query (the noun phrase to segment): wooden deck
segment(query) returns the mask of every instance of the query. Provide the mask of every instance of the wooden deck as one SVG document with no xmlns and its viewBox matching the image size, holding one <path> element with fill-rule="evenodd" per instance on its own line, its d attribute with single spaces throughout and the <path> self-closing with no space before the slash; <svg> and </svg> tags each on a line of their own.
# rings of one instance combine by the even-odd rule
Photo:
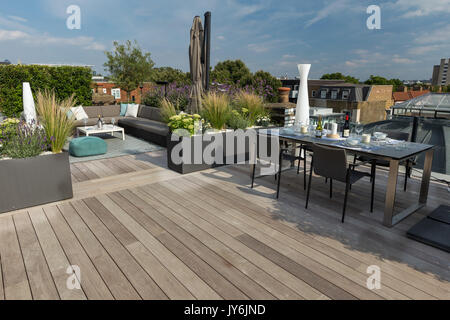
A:
<svg viewBox="0 0 450 320">
<path fill-rule="evenodd" d="M 449 254 L 406 238 L 405 232 L 438 205 L 450 203 L 446 187 L 435 183 L 431 184 L 429 205 L 390 230 L 381 225 L 386 174 L 380 170 L 378 176 L 374 214 L 369 214 L 370 184 L 364 180 L 355 185 L 350 197 L 346 224 L 339 223 L 344 187 L 336 183 L 334 199 L 328 199 L 328 187 L 321 178 L 315 179 L 310 209 L 306 211 L 302 177 L 292 170 L 283 175 L 280 201 L 274 199 L 274 177 L 258 179 L 255 190 L 249 189 L 249 167 L 225 167 L 182 176 L 166 169 L 164 151 L 146 154 L 74 164 L 72 170 L 75 196 L 72 200 L 0 215 L 0 299 L 450 299 L 450 261 Z M 373 265 L 381 268 L 381 290 L 369 290 L 366 285 L 368 267 Z M 408 193 L 398 192 L 398 207 L 406 207 L 410 200 L 418 197 L 419 183 L 412 178 Z M 73 265 L 80 267 L 81 290 L 70 290 L 67 286 L 67 268 Z"/>
</svg>

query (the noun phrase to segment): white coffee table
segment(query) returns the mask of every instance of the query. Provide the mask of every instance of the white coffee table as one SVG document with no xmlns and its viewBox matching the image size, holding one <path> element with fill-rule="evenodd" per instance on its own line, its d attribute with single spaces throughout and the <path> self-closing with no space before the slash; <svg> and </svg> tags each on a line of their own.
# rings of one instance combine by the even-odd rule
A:
<svg viewBox="0 0 450 320">
<path fill-rule="evenodd" d="M 80 132 L 86 136 L 89 136 L 95 134 L 108 133 L 112 135 L 113 137 L 115 132 L 120 132 L 122 135 L 122 140 L 125 140 L 125 136 L 124 129 L 120 127 L 111 125 L 105 125 L 100 129 L 95 126 L 77 127 L 77 137 L 81 136 L 80 135 Z"/>
</svg>

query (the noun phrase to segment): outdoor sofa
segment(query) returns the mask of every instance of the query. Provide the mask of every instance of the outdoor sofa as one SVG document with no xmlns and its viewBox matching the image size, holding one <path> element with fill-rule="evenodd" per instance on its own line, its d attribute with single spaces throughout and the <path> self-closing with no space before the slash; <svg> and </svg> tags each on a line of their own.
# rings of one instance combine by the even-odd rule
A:
<svg viewBox="0 0 450 320">
<path fill-rule="evenodd" d="M 169 129 L 166 123 L 163 123 L 159 108 L 142 105 L 139 106 L 139 110 L 136 118 L 121 116 L 121 105 L 109 105 L 107 106 L 87 106 L 83 107 L 88 117 L 86 125 L 91 126 L 96 125 L 100 115 L 106 124 L 111 124 L 112 119 L 114 118 L 117 125 L 125 129 L 125 133 L 133 136 L 159 145 L 165 147 L 167 146 L 167 137 L 169 133 Z M 77 127 L 81 127 L 85 125 L 84 120 L 76 120 L 75 125 Z"/>
</svg>

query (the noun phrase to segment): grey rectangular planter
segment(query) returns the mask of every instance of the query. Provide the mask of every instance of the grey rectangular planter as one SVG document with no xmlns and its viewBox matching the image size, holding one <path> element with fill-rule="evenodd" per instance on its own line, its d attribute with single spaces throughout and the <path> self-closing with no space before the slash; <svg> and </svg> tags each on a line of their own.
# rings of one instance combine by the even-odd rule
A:
<svg viewBox="0 0 450 320">
<path fill-rule="evenodd" d="M 73 194 L 70 167 L 68 152 L 64 152 L 59 154 L 54 154 L 44 155 L 32 158 L 4 160 L 0 161 L 0 213 L 31 207 L 72 198 Z"/>
<path fill-rule="evenodd" d="M 234 138 L 234 151 L 232 154 L 226 155 L 224 151 L 223 163 L 219 163 L 207 164 L 203 160 L 201 164 L 194 164 L 194 155 L 192 155 L 190 163 L 185 163 L 177 164 L 172 161 L 171 155 L 174 148 L 181 142 L 181 138 L 177 141 L 171 141 L 171 136 L 169 133 L 168 138 L 167 147 L 167 154 L 168 164 L 168 168 L 181 174 L 186 174 L 194 172 L 201 171 L 212 168 L 219 167 L 231 162 L 236 163 L 238 158 L 237 151 L 237 138 Z M 194 145 L 196 140 L 201 140 L 196 142 L 201 144 L 201 149 L 203 153 L 205 149 L 211 142 L 207 141 L 202 141 L 202 136 L 194 136 L 189 138 L 190 140 L 191 150 L 194 150 Z M 233 132 L 221 132 L 223 144 L 222 148 L 226 151 L 226 138 L 228 134 L 233 134 Z M 245 152 L 244 157 L 245 161 L 249 161 L 249 146 L 247 140 L 245 147 Z"/>
</svg>

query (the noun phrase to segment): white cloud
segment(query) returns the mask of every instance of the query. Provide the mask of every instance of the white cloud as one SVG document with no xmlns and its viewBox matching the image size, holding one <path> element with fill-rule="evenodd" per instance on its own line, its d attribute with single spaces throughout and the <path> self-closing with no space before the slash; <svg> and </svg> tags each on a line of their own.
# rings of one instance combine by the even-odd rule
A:
<svg viewBox="0 0 450 320">
<path fill-rule="evenodd" d="M 297 57 L 294 55 L 289 54 L 285 54 L 281 57 L 284 59 L 293 59 Z"/>
<path fill-rule="evenodd" d="M 17 30 L 0 30 L 0 41 L 21 41 L 26 44 L 36 46 L 44 45 L 71 46 L 80 47 L 86 50 L 100 51 L 104 51 L 106 48 L 102 43 L 96 42 L 94 38 L 90 37 L 83 37 L 83 36 L 71 38 L 54 37 L 47 34 L 32 34 Z"/>
<path fill-rule="evenodd" d="M 22 39 L 27 38 L 29 35 L 26 33 L 21 31 L 15 30 L 16 31 L 4 30 L 0 30 L 0 41 L 6 41 Z"/>
<path fill-rule="evenodd" d="M 322 9 L 317 12 L 313 18 L 307 21 L 305 26 L 306 28 L 326 18 L 331 15 L 341 11 L 342 10 L 349 8 L 350 6 L 349 0 L 337 0 L 332 2 L 328 5 L 324 5 Z"/>
<path fill-rule="evenodd" d="M 11 16 L 13 15 L 7 17 L 10 18 L 10 19 L 25 23 L 25 22 L 29 21 L 28 20 L 22 17 L 16 16 Z"/>
<path fill-rule="evenodd" d="M 412 60 L 404 57 L 402 57 L 398 55 L 394 55 L 392 59 L 393 62 L 399 64 L 408 64 L 416 62 Z"/>
<path fill-rule="evenodd" d="M 411 18 L 427 16 L 434 14 L 446 14 L 450 13 L 450 0 L 425 0 L 427 1 L 419 0 L 398 0 L 389 7 L 394 8 L 404 12 L 401 16 L 403 18 Z"/>
<path fill-rule="evenodd" d="M 267 52 L 270 48 L 264 44 L 258 44 L 252 43 L 254 44 L 248 44 L 248 49 L 254 52 L 258 53 Z"/>
<path fill-rule="evenodd" d="M 222 41 L 225 40 L 225 37 L 221 35 L 219 35 L 218 37 L 217 35 L 217 39 Z"/>
</svg>

